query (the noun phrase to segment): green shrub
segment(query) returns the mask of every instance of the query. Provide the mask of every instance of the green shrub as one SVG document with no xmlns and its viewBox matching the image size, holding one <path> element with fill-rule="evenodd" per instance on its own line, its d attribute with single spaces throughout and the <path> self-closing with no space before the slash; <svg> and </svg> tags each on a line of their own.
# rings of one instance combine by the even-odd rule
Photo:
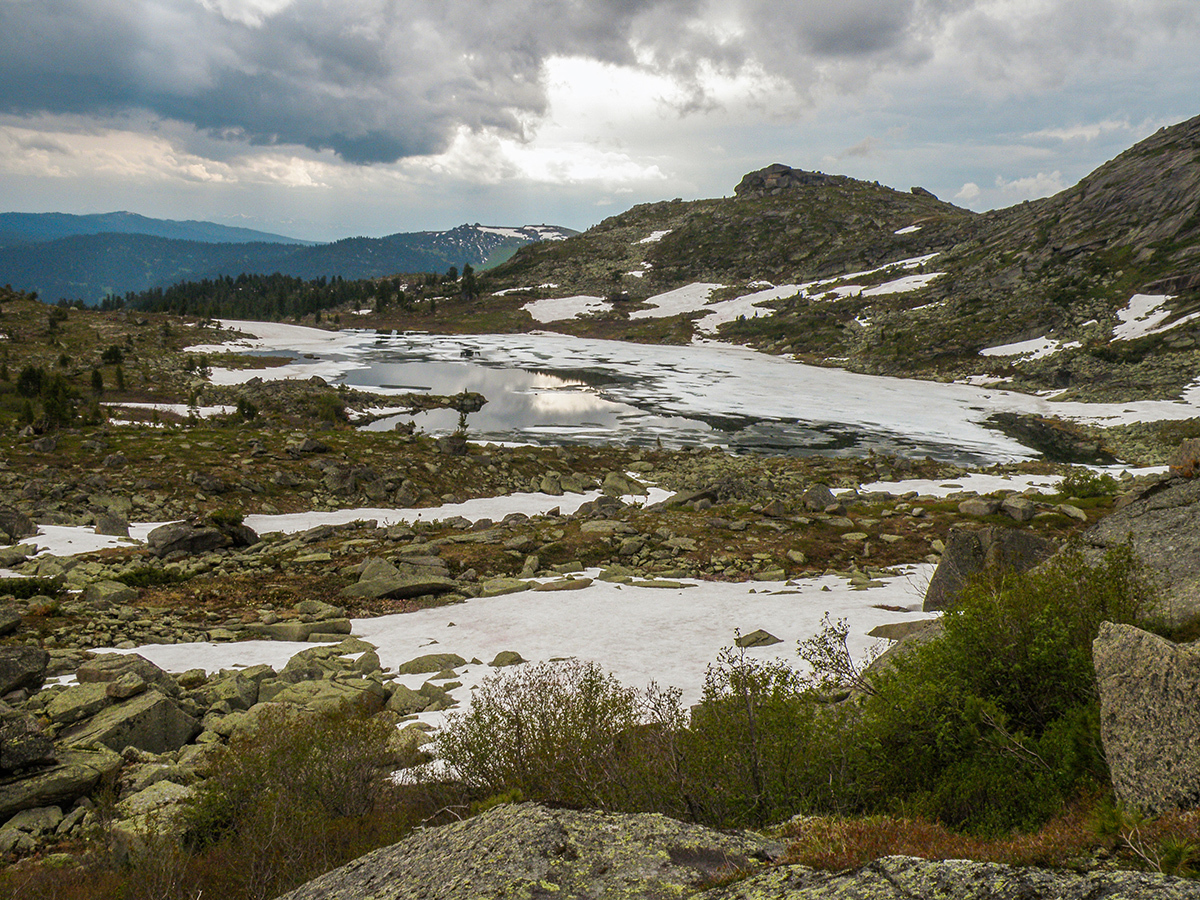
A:
<svg viewBox="0 0 1200 900">
<path fill-rule="evenodd" d="M 240 509 L 227 507 L 208 512 L 207 518 L 210 523 L 218 528 L 233 527 L 242 525 L 244 521 L 244 514 Z"/>
<path fill-rule="evenodd" d="M 1119 549 L 1090 567 L 1077 552 L 1063 556 L 1050 566 L 993 584 L 974 583 L 944 618 L 944 636 L 897 660 L 894 667 L 874 681 L 875 694 L 865 703 L 858 736 L 863 794 L 889 798 L 881 807 L 922 813 L 950 825 L 984 832 L 1033 827 L 1047 820 L 1079 793 L 1107 783 L 1108 775 L 1099 741 L 1098 702 L 1090 648 L 1102 621 L 1149 624 L 1154 594 L 1128 549 Z"/>
<path fill-rule="evenodd" d="M 594 663 L 573 660 L 526 665 L 488 677 L 474 694 L 469 711 L 451 716 L 436 741 L 437 755 L 480 797 L 516 791 L 528 799 L 578 807 L 627 808 L 639 805 L 634 798 L 644 781 L 640 774 L 660 755 L 653 751 L 657 726 L 642 724 L 652 692 L 645 694 L 626 687 Z M 661 704 L 669 718 L 678 695 L 668 695 Z"/>
<path fill-rule="evenodd" d="M 685 794 L 694 817 L 717 826 L 759 826 L 784 819 L 798 812 L 839 805 L 830 788 L 841 781 L 846 758 L 836 737 L 844 730 L 844 713 L 820 702 L 810 683 L 782 660 L 755 661 L 741 650 L 725 649 L 707 672 L 701 702 L 693 708 L 684 744 Z"/>
<path fill-rule="evenodd" d="M 141 567 L 116 576 L 115 580 L 130 587 L 141 588 L 182 583 L 190 579 L 190 576 L 177 571 L 170 571 L 153 567 Z"/>
<path fill-rule="evenodd" d="M 61 583 L 51 578 L 11 578 L 0 581 L 0 593 L 13 596 L 18 599 L 28 599 L 35 596 L 60 597 L 64 591 Z"/>
<path fill-rule="evenodd" d="M 1059 493 L 1064 496 L 1083 499 L 1090 498 L 1112 496 L 1116 494 L 1120 486 L 1118 481 L 1112 476 L 1106 473 L 1097 474 L 1088 469 L 1081 467 L 1072 467 L 1062 479 L 1059 486 Z"/>
<path fill-rule="evenodd" d="M 212 879 L 219 874 L 223 882 L 208 884 L 213 896 L 269 898 L 397 836 L 412 824 L 389 812 L 385 817 L 371 814 L 388 809 L 396 797 L 389 776 L 396 759 L 389 743 L 395 727 L 382 719 L 348 715 L 314 716 L 283 708 L 266 714 L 254 732 L 235 736 L 221 756 L 211 777 L 203 781 L 187 815 L 187 846 L 205 851 Z"/>
</svg>

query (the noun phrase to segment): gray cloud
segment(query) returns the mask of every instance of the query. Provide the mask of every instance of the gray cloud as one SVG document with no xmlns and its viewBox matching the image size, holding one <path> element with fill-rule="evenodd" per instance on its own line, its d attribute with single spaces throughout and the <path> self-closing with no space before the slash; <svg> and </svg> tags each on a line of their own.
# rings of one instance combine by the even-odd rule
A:
<svg viewBox="0 0 1200 900">
<path fill-rule="evenodd" d="M 444 151 L 459 129 L 488 129 L 519 138 L 545 113 L 544 62 L 554 55 L 582 56 L 616 64 L 645 66 L 673 75 L 685 89 L 684 114 L 710 108 L 697 74 L 703 65 L 733 73 L 750 62 L 791 82 L 800 94 L 822 81 L 853 84 L 884 68 L 917 66 L 948 45 L 976 60 L 980 79 L 1008 79 L 1015 87 L 1056 80 L 1088 54 L 1118 54 L 1149 27 L 1170 34 L 1194 34 L 1200 19 L 1194 0 L 1047 0 L 1036 15 L 1000 17 L 995 0 L 545 0 L 296 0 L 288 4 L 221 0 L 21 0 L 0 4 L 0 111 L 18 115 L 57 113 L 108 115 L 139 111 L 186 123 L 221 138 L 261 145 L 296 145 L 332 151 L 349 162 L 367 164 Z M 727 34 L 709 25 L 718 20 L 734 24 Z"/>
</svg>

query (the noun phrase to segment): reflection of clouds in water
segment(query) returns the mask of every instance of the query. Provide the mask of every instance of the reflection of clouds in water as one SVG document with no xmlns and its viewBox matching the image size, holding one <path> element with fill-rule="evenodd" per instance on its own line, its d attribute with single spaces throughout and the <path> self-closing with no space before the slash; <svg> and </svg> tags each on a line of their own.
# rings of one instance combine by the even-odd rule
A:
<svg viewBox="0 0 1200 900">
<path fill-rule="evenodd" d="M 598 412 L 618 413 L 624 410 L 623 406 L 604 399 L 591 392 L 579 390 L 563 391 L 540 391 L 526 395 L 529 400 L 528 409 L 547 415 L 560 414 L 579 415 Z"/>
</svg>

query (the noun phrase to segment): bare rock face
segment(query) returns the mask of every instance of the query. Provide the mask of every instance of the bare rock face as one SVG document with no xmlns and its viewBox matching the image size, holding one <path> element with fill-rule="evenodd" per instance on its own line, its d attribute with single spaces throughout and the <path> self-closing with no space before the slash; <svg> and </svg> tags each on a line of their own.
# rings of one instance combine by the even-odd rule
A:
<svg viewBox="0 0 1200 900">
<path fill-rule="evenodd" d="M 796 169 L 779 163 L 775 163 L 762 169 L 747 174 L 735 188 L 735 195 L 739 197 L 761 197 L 780 193 L 784 191 L 801 187 L 835 184 L 846 179 L 842 176 L 832 176 L 822 173 Z"/>
<path fill-rule="evenodd" d="M 1175 808 L 1188 809 L 1200 805 L 1200 667 L 1200 648 L 1194 644 L 1177 645 L 1133 626 L 1104 623 L 1093 645 L 1094 662 L 1101 703 L 1101 735 L 1117 798 L 1153 814 Z"/>
<path fill-rule="evenodd" d="M 951 530 L 945 551 L 929 584 L 923 606 L 924 611 L 944 610 L 951 607 L 971 578 L 984 572 L 1025 571 L 1050 557 L 1058 547 L 1054 542 L 1022 530 L 987 526 L 982 528 L 968 529 L 955 528 Z"/>
</svg>

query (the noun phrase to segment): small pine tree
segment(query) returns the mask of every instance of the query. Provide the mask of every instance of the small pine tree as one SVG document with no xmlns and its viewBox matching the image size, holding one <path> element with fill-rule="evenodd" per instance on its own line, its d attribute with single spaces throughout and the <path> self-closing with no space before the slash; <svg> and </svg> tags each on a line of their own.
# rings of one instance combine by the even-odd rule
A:
<svg viewBox="0 0 1200 900">
<path fill-rule="evenodd" d="M 104 390 L 104 383 L 101 371 L 97 368 L 93 368 L 91 375 L 91 388 L 94 395 L 99 396 L 103 394 Z"/>
</svg>

